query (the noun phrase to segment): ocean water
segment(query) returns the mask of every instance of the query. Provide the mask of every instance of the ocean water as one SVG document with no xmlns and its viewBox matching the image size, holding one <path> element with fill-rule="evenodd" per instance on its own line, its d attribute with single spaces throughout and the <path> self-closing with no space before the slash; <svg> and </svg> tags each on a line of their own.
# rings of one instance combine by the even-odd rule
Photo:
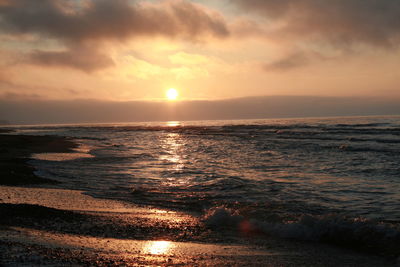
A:
<svg viewBox="0 0 400 267">
<path fill-rule="evenodd" d="M 344 232 L 356 235 L 362 229 L 376 232 L 375 237 L 383 242 L 400 240 L 399 228 L 400 220 L 400 117 L 349 117 L 345 118 L 244 120 L 230 121 L 166 122 L 154 123 L 38 126 L 16 127 L 17 133 L 43 135 L 53 134 L 71 137 L 81 145 L 74 154 L 53 154 L 37 155 L 30 161 L 38 170 L 40 176 L 61 181 L 60 187 L 83 190 L 92 196 L 121 200 L 139 204 L 193 213 L 206 221 L 209 225 L 218 227 L 222 224 L 234 224 L 247 220 L 267 233 L 279 236 L 304 239 L 317 239 L 328 233 Z"/>
</svg>

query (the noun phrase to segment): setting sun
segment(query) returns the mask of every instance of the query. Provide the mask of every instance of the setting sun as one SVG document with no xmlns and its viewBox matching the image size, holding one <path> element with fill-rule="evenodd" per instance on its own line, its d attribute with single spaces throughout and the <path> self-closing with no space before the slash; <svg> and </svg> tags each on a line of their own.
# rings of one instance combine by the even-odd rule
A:
<svg viewBox="0 0 400 267">
<path fill-rule="evenodd" d="M 170 100 L 176 100 L 179 94 L 177 90 L 173 88 L 171 88 L 167 90 L 166 95 L 167 99 Z"/>
</svg>

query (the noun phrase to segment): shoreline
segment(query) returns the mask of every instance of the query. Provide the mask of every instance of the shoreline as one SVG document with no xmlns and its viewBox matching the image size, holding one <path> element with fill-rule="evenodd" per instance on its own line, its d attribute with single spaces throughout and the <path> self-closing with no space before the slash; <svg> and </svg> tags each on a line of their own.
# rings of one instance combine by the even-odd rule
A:
<svg viewBox="0 0 400 267">
<path fill-rule="evenodd" d="M 22 186 L 44 184 L 58 184 L 59 182 L 49 179 L 39 177 L 35 173 L 35 168 L 28 164 L 31 155 L 35 153 L 65 153 L 72 152 L 78 145 L 66 137 L 54 136 L 15 135 L 3 134 L 12 131 L 2 130 L 0 132 L 0 185 Z"/>
<path fill-rule="evenodd" d="M 23 265 L 47 265 L 58 266 L 83 265 L 116 266 L 120 265 L 135 266 L 139 265 L 160 266 L 261 266 L 392 266 L 396 264 L 390 259 L 324 244 L 280 239 L 267 236 L 244 236 L 230 229 L 220 229 L 216 231 L 208 227 L 197 217 L 181 212 L 145 207 L 114 200 L 94 198 L 75 190 L 40 188 L 38 184 L 51 182 L 46 179 L 35 178 L 33 173 L 34 169 L 26 162 L 31 154 L 51 152 L 58 153 L 73 151 L 77 145 L 67 138 L 55 136 L 0 135 L 2 183 L 11 181 L 13 186 L 0 186 L 0 265 L 8 266 Z M 26 172 L 21 172 L 22 166 Z"/>
</svg>

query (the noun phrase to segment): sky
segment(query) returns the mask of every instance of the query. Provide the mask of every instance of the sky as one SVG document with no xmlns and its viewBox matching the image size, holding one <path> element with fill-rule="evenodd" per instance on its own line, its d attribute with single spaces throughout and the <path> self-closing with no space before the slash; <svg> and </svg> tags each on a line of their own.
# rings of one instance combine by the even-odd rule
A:
<svg viewBox="0 0 400 267">
<path fill-rule="evenodd" d="M 25 102 L 46 103 L 59 101 L 140 102 L 165 102 L 165 92 L 170 88 L 176 88 L 179 93 L 178 101 L 220 101 L 247 97 L 282 96 L 291 97 L 298 96 L 335 98 L 353 98 L 400 99 L 400 1 L 396 0 L 205 0 L 168 0 L 162 1 L 124 0 L 0 0 L 0 100 L 4 103 Z"/>
</svg>

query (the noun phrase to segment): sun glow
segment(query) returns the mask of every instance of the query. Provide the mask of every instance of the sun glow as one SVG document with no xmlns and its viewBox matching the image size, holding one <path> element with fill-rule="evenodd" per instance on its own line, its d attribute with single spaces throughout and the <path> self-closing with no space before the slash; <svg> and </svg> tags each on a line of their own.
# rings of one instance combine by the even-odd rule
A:
<svg viewBox="0 0 400 267">
<path fill-rule="evenodd" d="M 167 90 L 166 95 L 167 99 L 172 101 L 177 99 L 179 94 L 177 90 L 173 88 L 171 88 Z"/>
</svg>

